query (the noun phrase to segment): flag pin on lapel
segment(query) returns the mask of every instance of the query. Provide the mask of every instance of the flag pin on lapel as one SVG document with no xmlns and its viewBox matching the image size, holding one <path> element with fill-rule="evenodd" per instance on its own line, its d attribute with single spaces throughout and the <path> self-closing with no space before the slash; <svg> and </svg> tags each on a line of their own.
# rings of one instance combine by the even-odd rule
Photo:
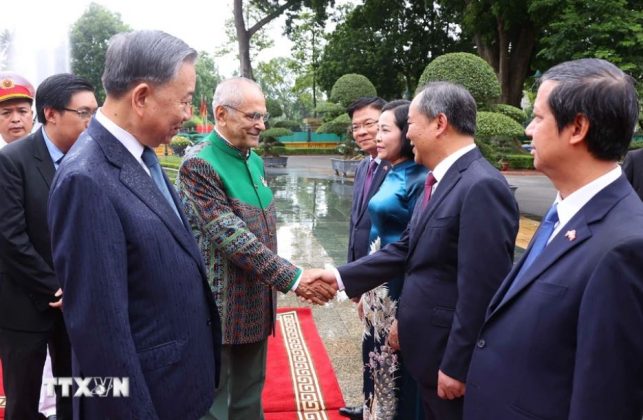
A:
<svg viewBox="0 0 643 420">
<path fill-rule="evenodd" d="M 569 241 L 574 241 L 576 238 L 576 231 L 574 230 L 570 230 L 566 232 L 565 235 Z"/>
</svg>

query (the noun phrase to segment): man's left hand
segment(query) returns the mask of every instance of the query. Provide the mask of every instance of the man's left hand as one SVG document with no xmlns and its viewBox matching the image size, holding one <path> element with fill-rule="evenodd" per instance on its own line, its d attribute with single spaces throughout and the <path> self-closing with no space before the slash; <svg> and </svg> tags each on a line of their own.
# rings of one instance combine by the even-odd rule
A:
<svg viewBox="0 0 643 420">
<path fill-rule="evenodd" d="M 63 302 L 63 300 L 61 296 L 63 295 L 62 289 L 60 288 L 55 292 L 54 296 L 56 297 L 60 297 L 60 299 L 54 302 L 50 302 L 49 305 L 50 307 L 54 308 L 58 308 L 62 310 Z"/>
<path fill-rule="evenodd" d="M 437 384 L 438 396 L 443 399 L 447 399 L 452 400 L 464 396 L 465 392 L 465 383 L 459 381 L 455 379 L 450 377 L 439 370 L 438 373 L 438 380 Z"/>
</svg>

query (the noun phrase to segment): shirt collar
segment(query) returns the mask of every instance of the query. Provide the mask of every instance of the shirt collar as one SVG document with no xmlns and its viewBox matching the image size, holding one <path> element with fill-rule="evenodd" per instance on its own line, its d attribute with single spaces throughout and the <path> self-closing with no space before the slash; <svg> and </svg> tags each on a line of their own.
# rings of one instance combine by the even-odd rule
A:
<svg viewBox="0 0 643 420">
<path fill-rule="evenodd" d="M 234 145 L 219 132 L 216 126 L 215 125 L 214 130 L 219 137 L 226 142 L 228 146 L 229 146 L 240 153 L 242 157 L 246 158 L 247 160 L 250 155 L 250 149 L 248 149 L 245 153 L 240 149 Z"/>
<path fill-rule="evenodd" d="M 475 144 L 471 144 L 466 146 L 459 149 L 448 156 L 439 163 L 435 167 L 432 172 L 436 180 L 436 184 L 440 182 L 445 175 L 453 164 L 461 157 L 465 154 L 474 149 L 476 146 Z"/>
<path fill-rule="evenodd" d="M 620 165 L 616 165 L 616 167 L 603 175 L 590 182 L 563 199 L 561 197 L 559 192 L 554 203 L 558 203 L 557 209 L 559 220 L 558 226 L 554 233 L 554 235 L 568 223 L 594 196 L 610 184 L 617 180 L 621 176 L 622 172 Z"/>
<path fill-rule="evenodd" d="M 58 169 L 60 159 L 65 155 L 51 140 L 48 136 L 45 130 L 45 126 L 42 126 L 41 131 L 48 151 L 54 165 L 55 169 Z"/>
<path fill-rule="evenodd" d="M 98 122 L 124 146 L 149 174 L 149 170 L 142 160 L 142 154 L 144 150 L 144 146 L 130 133 L 119 126 L 103 113 L 101 108 L 99 108 L 96 113 L 95 117 Z"/>
</svg>

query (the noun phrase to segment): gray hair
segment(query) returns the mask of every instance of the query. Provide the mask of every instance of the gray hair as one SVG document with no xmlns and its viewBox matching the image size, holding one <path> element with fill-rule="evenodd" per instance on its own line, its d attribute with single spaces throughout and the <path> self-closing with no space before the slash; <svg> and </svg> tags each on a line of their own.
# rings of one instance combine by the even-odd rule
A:
<svg viewBox="0 0 643 420">
<path fill-rule="evenodd" d="M 136 31 L 116 34 L 109 40 L 109 47 L 106 53 L 105 66 L 102 78 L 102 83 L 107 94 L 116 97 L 123 95 L 137 83 L 146 82 L 156 85 L 163 85 L 175 77 L 183 63 L 192 63 L 196 60 L 197 52 L 180 39 L 161 31 L 151 30 Z"/>
<path fill-rule="evenodd" d="M 245 85 L 245 87 L 255 87 L 259 92 L 263 92 L 259 84 L 252 80 L 244 77 L 233 77 L 220 82 L 217 86 L 215 90 L 212 102 L 212 106 L 213 112 L 218 106 L 227 105 L 237 107 L 241 106 L 244 100 L 243 91 L 242 87 Z"/>
<path fill-rule="evenodd" d="M 457 130 L 460 134 L 475 136 L 476 124 L 476 102 L 470 93 L 462 86 L 448 82 L 439 81 L 426 84 L 418 95 L 419 99 L 418 103 L 420 112 L 430 119 L 434 118 L 441 113 L 445 115 L 450 125 Z"/>
</svg>

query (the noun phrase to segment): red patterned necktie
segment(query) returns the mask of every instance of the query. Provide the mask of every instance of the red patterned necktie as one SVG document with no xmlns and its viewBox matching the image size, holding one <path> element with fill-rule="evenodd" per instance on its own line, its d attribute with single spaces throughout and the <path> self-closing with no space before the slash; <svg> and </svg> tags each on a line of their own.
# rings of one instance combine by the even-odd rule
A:
<svg viewBox="0 0 643 420">
<path fill-rule="evenodd" d="M 426 206 L 431 197 L 432 193 L 432 189 L 435 184 L 437 180 L 433 174 L 434 173 L 430 173 L 427 177 L 425 181 L 425 190 L 422 205 L 423 210 Z"/>
</svg>

